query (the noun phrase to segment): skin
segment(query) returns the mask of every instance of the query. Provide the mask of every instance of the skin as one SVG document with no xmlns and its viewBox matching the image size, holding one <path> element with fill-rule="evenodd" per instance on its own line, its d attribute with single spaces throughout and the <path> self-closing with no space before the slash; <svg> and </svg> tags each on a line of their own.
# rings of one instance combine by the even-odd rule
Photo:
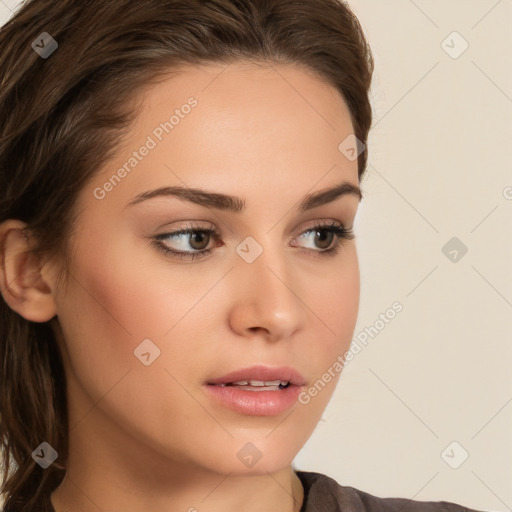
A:
<svg viewBox="0 0 512 512">
<path fill-rule="evenodd" d="M 214 403 L 203 390 L 205 381 L 254 364 L 295 367 L 304 377 L 307 389 L 349 348 L 359 308 L 359 271 L 355 240 L 342 240 L 338 254 L 325 256 L 313 231 L 304 240 L 298 236 L 324 220 L 352 227 L 360 198 L 348 194 L 304 213 L 297 213 L 296 205 L 305 195 L 345 182 L 358 186 L 357 161 L 348 161 L 337 147 L 353 130 L 348 108 L 336 90 L 299 66 L 241 63 L 183 68 L 179 74 L 143 91 L 143 109 L 114 157 L 82 191 L 76 205 L 81 214 L 70 243 L 72 262 L 65 287 L 57 287 L 58 266 L 54 260 L 26 257 L 28 242 L 21 234 L 22 223 L 13 219 L 0 225 L 3 244 L 1 290 L 8 305 L 27 319 L 51 322 L 63 353 L 68 388 L 70 453 L 65 480 L 52 496 L 55 511 L 143 511 L 299 511 L 304 492 L 291 463 L 317 424 L 335 388 L 339 373 L 306 405 L 299 404 L 277 416 L 248 416 Z M 214 252 L 197 260 L 175 259 L 152 246 L 150 237 L 180 229 L 188 222 L 219 231 L 221 243 L 209 242 Z M 101 201 L 93 195 L 169 115 L 194 95 L 199 104 Z M 238 196 L 246 201 L 246 211 L 239 213 L 217 210 L 170 197 L 158 197 L 127 208 L 132 198 L 145 191 L 175 184 Z M 149 367 L 134 357 L 134 349 L 147 337 L 162 351 Z M 249 235 L 264 249 L 254 263 L 245 262 L 234 249 Z M 236 454 L 249 441 L 263 454 L 252 468 L 243 465 Z M 188 236 L 166 243 L 176 250 L 195 251 Z"/>
</svg>

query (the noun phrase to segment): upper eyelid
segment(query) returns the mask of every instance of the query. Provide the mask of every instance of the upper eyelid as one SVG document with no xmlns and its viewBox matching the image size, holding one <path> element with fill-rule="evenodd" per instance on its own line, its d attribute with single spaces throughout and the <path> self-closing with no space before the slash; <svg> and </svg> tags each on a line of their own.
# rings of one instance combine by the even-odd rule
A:
<svg viewBox="0 0 512 512">
<path fill-rule="evenodd" d="M 166 230 L 162 230 L 162 235 L 169 235 L 182 233 L 184 234 L 190 232 L 213 232 L 216 234 L 220 235 L 220 230 L 215 225 L 210 222 L 208 226 L 204 226 L 190 222 L 176 228 Z M 332 226 L 333 224 L 341 226 L 348 230 L 352 228 L 347 226 L 350 224 L 342 221 L 330 218 L 332 219 L 327 219 L 311 221 L 309 222 L 307 227 L 303 228 L 299 231 L 299 234 L 306 232 L 317 227 L 327 228 Z"/>
</svg>

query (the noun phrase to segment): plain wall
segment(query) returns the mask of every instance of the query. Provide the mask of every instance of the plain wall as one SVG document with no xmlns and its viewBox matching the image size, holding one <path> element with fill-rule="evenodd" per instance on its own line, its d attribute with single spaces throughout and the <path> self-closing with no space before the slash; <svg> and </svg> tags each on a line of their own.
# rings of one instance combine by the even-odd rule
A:
<svg viewBox="0 0 512 512">
<path fill-rule="evenodd" d="M 400 496 L 418 500 L 453 501 L 481 510 L 512 511 L 512 332 L 512 241 L 512 141 L 512 2 L 508 0 L 355 0 L 349 2 L 364 27 L 373 50 L 376 63 L 372 95 L 374 123 L 369 142 L 369 169 L 361 184 L 364 193 L 355 228 L 361 273 L 361 301 L 353 351 L 359 351 L 344 369 L 338 387 L 316 431 L 296 458 L 296 468 L 324 473 L 340 482 L 380 496 Z M 19 2 L 13 0 L 1 0 L 0 23 L 5 23 Z M 404 309 L 390 318 L 392 303 L 400 303 Z M 455 245 L 442 249 L 455 236 Z"/>
</svg>

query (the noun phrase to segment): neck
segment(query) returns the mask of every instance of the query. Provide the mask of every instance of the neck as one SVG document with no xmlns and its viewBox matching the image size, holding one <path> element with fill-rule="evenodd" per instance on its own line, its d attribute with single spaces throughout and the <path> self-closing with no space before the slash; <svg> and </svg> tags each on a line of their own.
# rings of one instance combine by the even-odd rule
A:
<svg viewBox="0 0 512 512">
<path fill-rule="evenodd" d="M 95 408 L 76 428 L 72 428 L 69 437 L 69 454 L 64 480 L 51 496 L 54 512 L 98 512 L 110 510 L 121 510 L 125 512 L 139 512 L 143 510 L 156 510 L 163 512 L 265 512 L 272 510 L 287 512 L 299 512 L 303 501 L 303 487 L 291 464 L 275 471 L 260 471 L 256 474 L 215 471 L 211 463 L 207 466 L 200 466 L 183 459 L 173 459 L 164 456 L 157 450 L 147 446 L 120 430 L 111 430 L 96 417 L 102 414 Z"/>
<path fill-rule="evenodd" d="M 169 478 L 165 486 L 155 484 L 150 473 L 146 473 L 140 480 L 123 479 L 123 473 L 116 471 L 99 471 L 98 468 L 87 471 L 83 467 L 79 474 L 69 469 L 60 487 L 52 494 L 51 499 L 55 512 L 68 512 L 78 510 L 82 512 L 97 512 L 107 510 L 122 510 L 126 512 L 139 512 L 143 510 L 157 510 L 163 512 L 240 512 L 267 512 L 272 509 L 287 512 L 299 512 L 304 498 L 302 484 L 291 466 L 272 474 L 252 476 L 240 476 L 226 475 L 203 472 L 180 472 L 175 479 Z M 161 480 L 161 475 L 154 479 Z"/>
</svg>

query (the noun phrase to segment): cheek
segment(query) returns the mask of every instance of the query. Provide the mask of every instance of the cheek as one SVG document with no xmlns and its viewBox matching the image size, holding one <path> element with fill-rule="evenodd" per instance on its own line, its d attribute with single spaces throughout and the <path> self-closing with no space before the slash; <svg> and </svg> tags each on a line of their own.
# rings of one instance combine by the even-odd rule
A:
<svg viewBox="0 0 512 512">
<path fill-rule="evenodd" d="M 344 248 L 344 255 L 340 257 L 339 263 L 330 267 L 322 278 L 317 278 L 316 286 L 311 286 L 306 295 L 312 310 L 318 319 L 319 325 L 318 329 L 323 333 L 322 337 L 325 341 L 323 345 L 328 353 L 332 355 L 332 351 L 341 350 L 349 345 L 354 331 L 358 315 L 360 294 L 360 277 L 356 246 L 352 243 Z"/>
<path fill-rule="evenodd" d="M 120 250 L 108 245 L 103 239 L 90 246 L 103 248 L 96 251 L 80 250 L 69 275 L 69 285 L 64 295 L 58 298 L 58 316 L 72 370 L 79 380 L 90 389 L 93 398 L 99 397 L 124 375 L 129 369 L 141 364 L 135 357 L 133 351 L 146 338 L 158 340 L 172 326 L 173 320 L 179 313 L 178 303 L 160 300 L 162 284 L 151 278 L 151 270 L 139 261 L 135 252 Z"/>
<path fill-rule="evenodd" d="M 74 372 L 85 385 L 93 387 L 99 396 L 131 368 L 145 368 L 133 353 L 145 339 L 150 339 L 161 352 L 156 365 L 167 365 L 172 368 L 195 357 L 193 351 L 199 348 L 192 343 L 180 343 L 175 341 L 204 338 L 205 323 L 211 320 L 204 318 L 205 303 L 200 301 L 218 277 L 197 277 L 193 281 L 190 274 L 177 266 L 175 271 L 159 257 L 155 257 L 156 249 L 150 248 L 150 242 L 142 242 L 129 233 L 121 231 L 115 234 L 84 228 L 70 275 L 70 286 L 58 300 L 59 319 Z M 209 312 L 219 319 L 216 310 Z"/>
<path fill-rule="evenodd" d="M 175 368 L 187 368 L 187 362 L 193 361 L 195 346 L 170 342 L 184 337 L 183 326 L 190 326 L 185 319 L 173 329 L 174 325 L 186 314 L 197 297 L 178 276 L 174 276 L 172 290 L 169 286 L 170 278 L 165 279 L 153 266 L 146 264 L 133 252 L 123 258 L 112 248 L 107 248 L 100 253 L 77 259 L 70 277 L 70 285 L 59 301 L 59 320 L 68 356 L 68 369 L 67 378 L 72 402 L 71 407 L 75 420 L 85 417 L 92 421 L 91 403 L 99 403 L 99 408 L 120 425 L 144 432 L 155 431 L 156 425 L 169 425 L 172 419 L 171 412 L 178 410 L 183 419 L 191 408 L 196 416 L 204 417 L 204 410 L 194 407 L 194 402 L 164 370 L 168 366 L 174 376 Z M 145 366 L 133 353 L 144 339 L 151 339 L 162 353 L 150 366 Z M 182 374 L 177 374 L 178 382 L 183 380 Z M 194 332 L 187 332 L 188 336 L 194 337 Z M 172 299 L 179 294 L 179 300 Z"/>
<path fill-rule="evenodd" d="M 157 250 L 150 247 L 150 242 L 142 242 L 131 235 L 115 234 L 111 238 L 116 243 L 108 242 L 109 237 L 100 233 L 95 233 L 97 240 L 94 246 L 102 249 L 86 252 L 75 262 L 74 297 L 65 299 L 76 312 L 88 329 L 103 335 L 103 343 L 123 339 L 132 344 L 151 337 L 160 338 L 165 335 L 184 314 L 188 305 L 197 299 L 197 291 L 188 286 L 185 272 L 169 272 L 169 268 L 162 264 L 159 258 L 155 258 L 152 252 Z"/>
<path fill-rule="evenodd" d="M 343 369 L 341 362 L 351 343 L 358 315 L 360 292 L 360 279 L 358 261 L 355 246 L 347 250 L 347 255 L 338 271 L 333 273 L 328 280 L 321 280 L 324 284 L 323 294 L 319 288 L 316 294 L 307 296 L 313 298 L 314 310 L 319 318 L 316 326 L 312 329 L 316 334 L 311 337 L 314 349 L 310 347 L 308 354 L 308 364 L 314 377 L 308 384 L 299 398 L 299 403 L 297 407 L 297 419 L 311 434 L 323 413 L 333 394 Z"/>
<path fill-rule="evenodd" d="M 309 294 L 305 295 L 308 299 L 307 303 L 313 312 L 312 317 L 316 323 L 311 328 L 312 335 L 308 338 L 313 345 L 308 347 L 308 365 L 314 378 L 309 383 L 300 406 L 312 416 L 308 419 L 314 418 L 318 420 L 332 395 L 341 374 L 343 357 L 350 346 L 358 316 L 360 292 L 360 278 L 356 248 L 353 243 L 345 247 L 345 257 L 340 257 L 339 264 L 333 265 L 325 276 L 317 278 L 315 287 L 311 286 Z"/>
</svg>

